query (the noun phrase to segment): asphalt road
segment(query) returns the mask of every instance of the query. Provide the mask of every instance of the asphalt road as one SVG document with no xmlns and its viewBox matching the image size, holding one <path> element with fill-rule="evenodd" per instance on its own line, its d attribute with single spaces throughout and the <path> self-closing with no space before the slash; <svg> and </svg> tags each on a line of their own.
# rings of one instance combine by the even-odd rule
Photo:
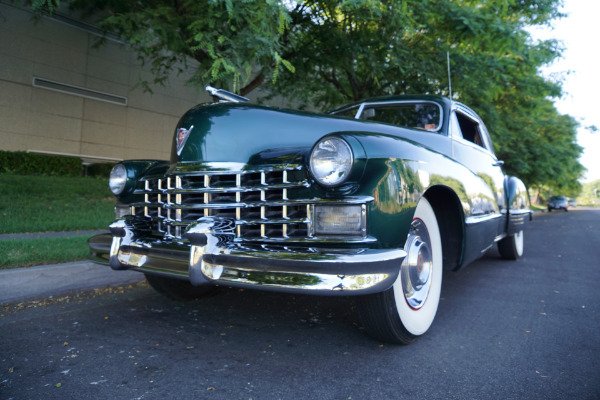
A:
<svg viewBox="0 0 600 400">
<path fill-rule="evenodd" d="M 495 250 L 460 272 L 445 274 L 441 304 L 431 332 L 409 346 L 382 345 L 365 337 L 357 322 L 350 299 L 283 295 L 251 291 L 227 290 L 201 301 L 183 304 L 165 299 L 141 285 L 121 293 L 95 294 L 19 310 L 9 309 L 0 310 L 0 399 L 401 399 L 600 399 L 600 244 L 599 240 L 600 210 L 578 210 L 538 214 L 525 232 L 525 256 L 517 262 L 502 261 Z"/>
</svg>

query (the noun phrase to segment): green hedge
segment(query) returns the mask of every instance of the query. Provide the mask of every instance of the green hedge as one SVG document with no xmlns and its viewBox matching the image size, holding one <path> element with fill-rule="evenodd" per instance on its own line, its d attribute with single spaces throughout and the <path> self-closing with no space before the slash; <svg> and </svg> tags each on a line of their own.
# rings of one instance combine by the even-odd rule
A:
<svg viewBox="0 0 600 400">
<path fill-rule="evenodd" d="M 34 175 L 69 176 L 80 176 L 84 175 L 109 177 L 108 176 L 113 164 L 93 164 L 84 169 L 81 158 L 75 157 L 52 155 L 48 155 L 19 151 L 15 152 L 3 151 L 0 150 L 0 173 L 8 173 Z"/>
<path fill-rule="evenodd" d="M 86 175 L 88 176 L 101 177 L 108 178 L 112 169 L 115 164 L 113 163 L 96 163 L 89 165 L 86 169 Z"/>
</svg>

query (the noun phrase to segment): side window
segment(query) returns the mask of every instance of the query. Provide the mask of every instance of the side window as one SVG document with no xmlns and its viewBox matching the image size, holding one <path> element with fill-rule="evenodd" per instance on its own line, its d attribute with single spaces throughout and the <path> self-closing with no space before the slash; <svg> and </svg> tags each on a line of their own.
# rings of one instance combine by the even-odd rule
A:
<svg viewBox="0 0 600 400">
<path fill-rule="evenodd" d="M 440 106 L 434 103 L 424 102 L 418 102 L 412 103 L 406 102 L 406 103 L 366 105 L 359 118 L 364 120 L 368 120 L 386 123 L 409 128 L 425 130 L 434 132 L 439 130 L 441 126 L 442 118 L 441 110 Z"/>
<path fill-rule="evenodd" d="M 478 122 L 459 112 L 454 112 L 455 118 L 452 119 L 457 121 L 456 122 L 464 139 L 484 148 L 486 147 L 481 129 Z"/>
</svg>

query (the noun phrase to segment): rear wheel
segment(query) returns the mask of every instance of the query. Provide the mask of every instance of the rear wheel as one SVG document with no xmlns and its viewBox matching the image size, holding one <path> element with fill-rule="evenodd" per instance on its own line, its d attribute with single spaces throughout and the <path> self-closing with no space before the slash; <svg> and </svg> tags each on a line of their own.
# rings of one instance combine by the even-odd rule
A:
<svg viewBox="0 0 600 400">
<path fill-rule="evenodd" d="M 171 299 L 179 301 L 187 301 L 209 296 L 216 291 L 216 286 L 199 286 L 199 287 L 191 285 L 188 281 L 169 278 L 149 274 L 145 274 L 147 280 L 150 286 L 159 293 Z"/>
<path fill-rule="evenodd" d="M 515 260 L 522 256 L 524 249 L 524 245 L 523 230 L 513 235 L 508 236 L 502 239 L 497 243 L 499 252 L 502 258 L 506 259 Z"/>
<path fill-rule="evenodd" d="M 391 288 L 384 292 L 357 298 L 357 306 L 360 318 L 368 334 L 378 340 L 398 344 L 409 344 L 427 331 L 433 322 L 438 306 L 441 292 L 442 270 L 442 249 L 440 232 L 436 217 L 432 207 L 426 199 L 422 198 L 418 203 L 405 246 L 405 250 L 408 254 L 401 266 L 399 276 Z"/>
</svg>

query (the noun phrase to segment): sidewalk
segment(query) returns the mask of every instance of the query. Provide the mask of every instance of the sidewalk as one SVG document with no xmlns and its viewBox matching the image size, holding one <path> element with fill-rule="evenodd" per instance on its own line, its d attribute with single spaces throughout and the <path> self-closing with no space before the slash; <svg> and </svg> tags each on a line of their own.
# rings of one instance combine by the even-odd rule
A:
<svg viewBox="0 0 600 400">
<path fill-rule="evenodd" d="M 145 279 L 144 274 L 134 271 L 114 271 L 110 267 L 89 261 L 81 261 L 66 263 L 4 270 L 0 270 L 0 304 L 4 304 L 59 295 L 78 290 L 92 289 L 131 284 L 139 282 Z"/>
<path fill-rule="evenodd" d="M 78 290 L 85 290 L 131 284 L 145 280 L 144 274 L 134 271 L 114 271 L 110 267 L 85 260 L 66 263 L 0 270 L 0 304 L 5 304 L 59 295 Z M 0 234 L 0 240 L 21 239 L 33 239 L 45 237 L 64 237 L 90 235 L 106 232 L 106 230 L 88 230 L 84 231 L 51 232 L 12 234 Z"/>
</svg>

